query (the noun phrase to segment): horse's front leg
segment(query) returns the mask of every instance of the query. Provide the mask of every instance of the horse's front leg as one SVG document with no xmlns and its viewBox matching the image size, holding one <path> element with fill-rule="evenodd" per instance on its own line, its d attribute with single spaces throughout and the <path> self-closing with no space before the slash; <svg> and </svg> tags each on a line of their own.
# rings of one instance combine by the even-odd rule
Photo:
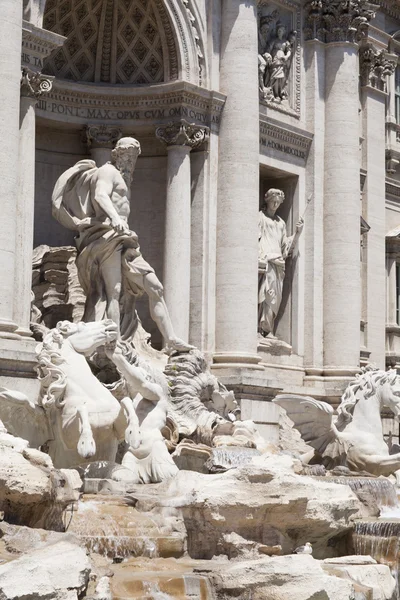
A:
<svg viewBox="0 0 400 600">
<path fill-rule="evenodd" d="M 86 459 L 91 457 L 95 455 L 96 451 L 96 446 L 92 430 L 89 419 L 89 415 L 87 407 L 84 403 L 76 409 L 79 421 L 79 426 L 80 436 L 78 441 L 77 450 L 80 456 Z"/>
<path fill-rule="evenodd" d="M 124 427 L 124 434 L 123 436 L 131 448 L 136 449 L 141 445 L 141 435 L 139 421 L 133 405 L 132 398 L 126 397 L 121 400 L 121 412 L 115 425 L 118 434 L 121 429 L 121 426 Z"/>
</svg>

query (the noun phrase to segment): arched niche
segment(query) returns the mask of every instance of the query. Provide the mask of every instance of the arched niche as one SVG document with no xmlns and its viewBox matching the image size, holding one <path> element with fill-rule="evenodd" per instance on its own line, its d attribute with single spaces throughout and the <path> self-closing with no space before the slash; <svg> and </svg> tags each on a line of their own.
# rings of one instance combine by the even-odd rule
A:
<svg viewBox="0 0 400 600">
<path fill-rule="evenodd" d="M 43 7 L 43 28 L 65 36 L 67 42 L 46 60 L 45 71 L 60 80 L 68 80 L 77 82 L 113 85 L 150 85 L 179 80 L 185 80 L 197 84 L 204 83 L 204 68 L 200 37 L 193 23 L 193 13 L 184 5 L 176 0 L 48 0 Z"/>
</svg>

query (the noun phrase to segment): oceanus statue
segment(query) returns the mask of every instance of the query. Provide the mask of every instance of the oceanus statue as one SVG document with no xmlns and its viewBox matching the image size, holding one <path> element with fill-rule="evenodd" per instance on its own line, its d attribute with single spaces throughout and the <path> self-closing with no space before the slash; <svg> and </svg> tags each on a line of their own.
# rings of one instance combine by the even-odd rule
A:
<svg viewBox="0 0 400 600">
<path fill-rule="evenodd" d="M 387 476 L 400 469 L 400 453 L 390 455 L 389 448 L 384 439 L 382 426 L 381 411 L 384 406 L 390 408 L 398 420 L 400 416 L 400 378 L 395 370 L 385 371 L 369 366 L 349 384 L 343 395 L 336 416 L 330 404 L 316 400 L 312 397 L 287 394 L 278 395 L 273 401 L 285 410 L 306 443 L 313 447 L 315 451 L 313 462 L 322 462 L 326 468 L 330 469 L 336 466 L 344 466 L 353 471 L 365 471 L 377 476 Z"/>
</svg>

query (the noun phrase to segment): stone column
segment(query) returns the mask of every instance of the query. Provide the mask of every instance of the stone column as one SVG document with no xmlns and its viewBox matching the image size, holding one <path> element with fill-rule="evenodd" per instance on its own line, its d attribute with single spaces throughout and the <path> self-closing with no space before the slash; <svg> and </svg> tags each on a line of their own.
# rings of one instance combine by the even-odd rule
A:
<svg viewBox="0 0 400 600">
<path fill-rule="evenodd" d="M 392 254 L 388 254 L 386 259 L 387 267 L 387 276 L 388 280 L 387 285 L 387 304 L 386 325 L 390 327 L 397 326 L 397 297 L 396 274 L 396 255 Z"/>
<path fill-rule="evenodd" d="M 52 78 L 23 68 L 21 82 L 20 119 L 19 160 L 20 167 L 18 189 L 18 194 L 16 199 L 17 213 L 16 232 L 15 281 L 14 321 L 18 324 L 17 334 L 31 337 L 30 326 L 32 267 L 34 204 L 35 176 L 35 107 L 38 100 L 43 94 L 49 92 L 52 86 Z"/>
<path fill-rule="evenodd" d="M 0 98 L 0 130 L 2 142 L 0 146 L 0 196 L 1 216 L 0 239 L 0 337 L 19 337 L 14 333 L 18 327 L 14 320 L 13 307 L 16 301 L 14 284 L 16 265 L 15 255 L 16 251 L 16 235 L 18 182 L 19 123 L 20 95 L 22 24 L 22 0 L 3 0 L 1 4 L 0 35 L 0 71 L 1 75 Z"/>
<path fill-rule="evenodd" d="M 350 0 L 345 3 L 338 0 L 322 0 L 318 3 L 308 2 L 306 9 L 305 39 L 319 39 L 326 44 L 325 57 L 325 152 L 324 207 L 324 247 L 323 334 L 324 338 L 323 373 L 327 376 L 351 376 L 359 369 L 361 304 L 360 253 L 360 207 L 359 89 L 358 41 L 366 32 L 370 20 L 374 14 L 366 0 Z"/>
<path fill-rule="evenodd" d="M 368 360 L 379 367 L 385 369 L 385 350 L 386 302 L 384 294 L 376 291 L 385 289 L 386 279 L 385 254 L 386 219 L 384 202 L 386 173 L 385 164 L 385 121 L 388 86 L 388 77 L 393 75 L 397 62 L 397 56 L 392 56 L 385 52 L 376 50 L 371 43 L 364 43 L 360 50 L 360 67 L 362 91 L 363 151 L 363 167 L 367 173 L 363 197 L 363 216 L 370 227 L 366 240 L 366 292 L 364 297 L 367 326 L 367 336 L 366 345 L 371 354 Z"/>
<path fill-rule="evenodd" d="M 115 145 L 122 135 L 122 129 L 102 124 L 100 125 L 90 125 L 86 126 L 85 131 L 86 140 L 92 159 L 96 162 L 97 168 L 102 166 L 111 160 L 111 152 Z"/>
<path fill-rule="evenodd" d="M 190 292 L 191 248 L 191 180 L 190 151 L 194 148 L 200 146 L 206 138 L 206 129 L 180 122 L 157 128 L 156 133 L 157 137 L 167 145 L 168 158 L 167 169 L 167 187 L 165 225 L 164 274 L 163 280 L 166 303 L 168 307 L 175 332 L 180 338 L 187 342 L 189 338 Z"/>
<path fill-rule="evenodd" d="M 237 365 L 244 367 L 258 367 L 257 342 L 258 256 L 257 228 L 259 204 L 259 108 L 257 51 L 258 41 L 256 0 L 222 0 L 221 32 L 220 91 L 227 96 L 220 127 L 219 140 L 219 164 L 218 181 L 216 275 L 216 345 L 214 362 L 224 366 Z"/>
</svg>

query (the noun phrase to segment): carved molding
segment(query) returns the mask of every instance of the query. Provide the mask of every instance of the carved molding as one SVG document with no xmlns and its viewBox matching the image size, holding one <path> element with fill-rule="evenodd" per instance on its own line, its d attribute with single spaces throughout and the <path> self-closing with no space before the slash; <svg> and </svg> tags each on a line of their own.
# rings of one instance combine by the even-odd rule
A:
<svg viewBox="0 0 400 600">
<path fill-rule="evenodd" d="M 260 118 L 260 154 L 269 155 L 273 152 L 277 151 L 291 157 L 296 157 L 305 163 L 313 140 L 313 135 L 305 131 L 282 124 L 278 121 L 272 119 Z"/>
<path fill-rule="evenodd" d="M 305 5 L 305 22 L 304 33 L 306 41 L 316 39 L 325 43 L 346 42 L 357 43 L 367 35 L 370 20 L 374 17 L 376 12 L 379 8 L 378 4 L 373 4 L 364 0 L 308 0 Z"/>
<path fill-rule="evenodd" d="M 97 148 L 101 147 L 106 148 L 113 148 L 116 142 L 121 138 L 122 134 L 122 129 L 117 127 L 110 126 L 103 124 L 98 125 L 90 125 L 86 126 L 85 131 L 86 140 L 88 148 Z"/>
<path fill-rule="evenodd" d="M 370 86 L 386 93 L 387 91 L 387 78 L 393 74 L 397 65 L 398 59 L 397 55 L 393 55 L 384 50 L 377 50 L 372 43 L 368 43 L 361 46 L 359 54 L 360 60 L 360 66 L 361 86 Z"/>
<path fill-rule="evenodd" d="M 43 60 L 48 56 L 56 49 L 63 45 L 66 39 L 65 37 L 40 28 L 26 21 L 23 21 L 22 36 L 22 41 L 21 62 L 22 66 L 33 70 L 40 71 L 43 67 Z"/>
<path fill-rule="evenodd" d="M 170 122 L 167 126 L 158 127 L 156 130 L 156 135 L 158 139 L 168 146 L 188 146 L 192 149 L 198 147 L 205 142 L 208 137 L 208 129 L 189 124 L 185 121 L 180 121 L 176 122 Z"/>
<path fill-rule="evenodd" d="M 389 15 L 390 16 L 396 19 L 400 19 L 400 6 L 398 0 L 376 0 L 377 4 L 379 4 L 382 11 Z"/>
<path fill-rule="evenodd" d="M 85 126 L 88 122 L 101 124 L 106 123 L 118 126 L 123 123 L 127 126 L 134 127 L 151 124 L 166 124 L 177 119 L 186 119 L 199 126 L 206 126 L 217 132 L 226 97 L 222 94 L 197 87 L 187 82 L 172 83 L 146 88 L 118 88 L 118 94 L 112 86 L 102 88 L 79 84 L 73 84 L 56 80 L 48 98 L 39 100 L 37 112 L 42 117 L 58 121 L 68 120 Z"/>
<path fill-rule="evenodd" d="M 191 27 L 192 34 L 195 42 L 196 50 L 198 59 L 199 77 L 199 84 L 202 85 L 204 77 L 203 76 L 203 72 L 205 63 L 204 54 L 204 50 L 202 47 L 200 32 L 198 23 L 196 18 L 194 14 L 195 7 L 193 5 L 193 0 L 182 0 L 184 6 L 186 10 Z"/>
<path fill-rule="evenodd" d="M 38 100 L 42 95 L 50 92 L 52 88 L 52 84 L 53 78 L 33 71 L 23 66 L 21 76 L 21 96 L 31 98 Z"/>
</svg>

